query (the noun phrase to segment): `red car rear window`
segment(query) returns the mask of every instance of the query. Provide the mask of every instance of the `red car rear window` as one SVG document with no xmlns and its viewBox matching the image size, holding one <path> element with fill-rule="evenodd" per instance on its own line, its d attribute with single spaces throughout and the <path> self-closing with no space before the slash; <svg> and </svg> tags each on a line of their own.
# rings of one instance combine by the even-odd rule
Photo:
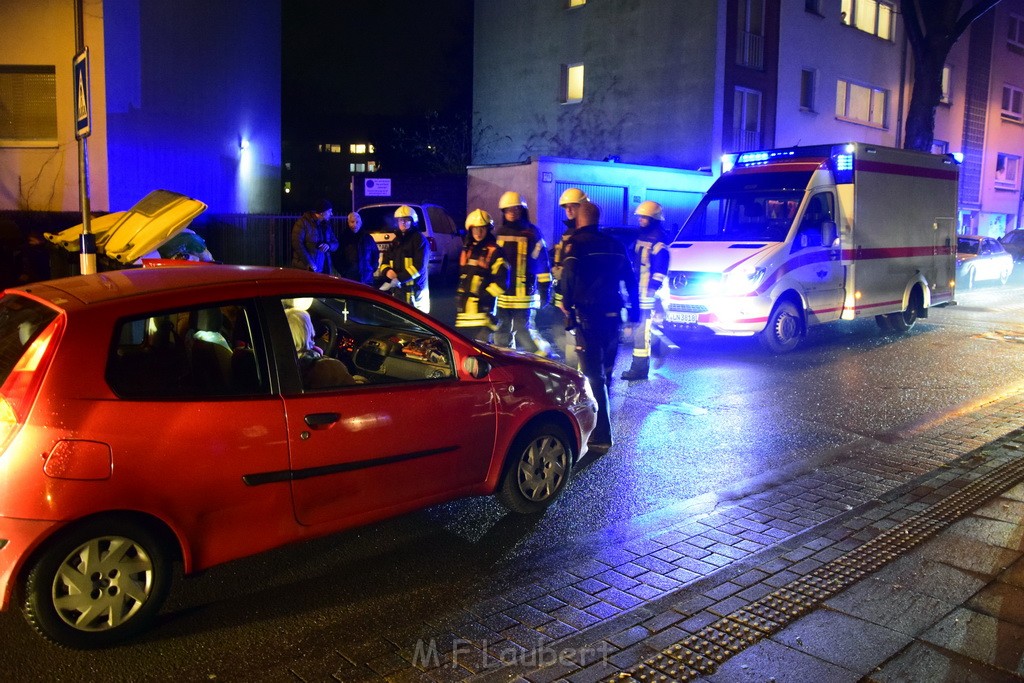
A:
<svg viewBox="0 0 1024 683">
<path fill-rule="evenodd" d="M 4 384 L 17 364 L 33 341 L 58 315 L 57 311 L 35 301 L 18 295 L 7 294 L 0 297 L 0 387 Z"/>
</svg>

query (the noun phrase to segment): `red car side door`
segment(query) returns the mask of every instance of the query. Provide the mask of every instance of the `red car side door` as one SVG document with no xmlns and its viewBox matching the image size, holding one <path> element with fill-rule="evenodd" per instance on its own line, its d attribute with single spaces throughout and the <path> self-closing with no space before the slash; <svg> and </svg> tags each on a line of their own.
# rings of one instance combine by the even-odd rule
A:
<svg viewBox="0 0 1024 683">
<path fill-rule="evenodd" d="M 495 440 L 495 405 L 489 381 L 449 379 L 435 381 L 341 387 L 332 391 L 286 397 L 287 426 L 291 457 L 291 474 L 295 516 L 301 524 L 310 525 L 349 520 L 355 525 L 426 505 L 483 481 L 490 464 Z"/>
</svg>

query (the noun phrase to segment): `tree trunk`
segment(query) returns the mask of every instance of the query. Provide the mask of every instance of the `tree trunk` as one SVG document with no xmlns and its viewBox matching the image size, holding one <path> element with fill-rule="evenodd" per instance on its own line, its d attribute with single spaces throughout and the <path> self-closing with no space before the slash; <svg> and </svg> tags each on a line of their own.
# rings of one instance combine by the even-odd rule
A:
<svg viewBox="0 0 1024 683">
<path fill-rule="evenodd" d="M 915 61 L 914 72 L 914 86 L 907 114 L 906 133 L 904 148 L 918 150 L 927 152 L 931 150 L 934 132 L 935 113 L 942 94 L 942 69 L 948 49 L 940 54 L 938 50 L 932 50 Z"/>
</svg>

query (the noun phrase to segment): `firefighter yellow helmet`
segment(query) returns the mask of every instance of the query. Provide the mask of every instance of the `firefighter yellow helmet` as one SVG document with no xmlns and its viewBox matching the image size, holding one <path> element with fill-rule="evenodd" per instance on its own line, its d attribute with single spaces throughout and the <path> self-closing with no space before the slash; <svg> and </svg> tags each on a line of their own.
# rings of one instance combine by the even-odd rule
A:
<svg viewBox="0 0 1024 683">
<path fill-rule="evenodd" d="M 577 188 L 569 188 L 564 191 L 560 197 L 559 201 L 559 205 L 563 207 L 568 204 L 578 204 L 584 201 L 588 201 L 587 195 L 581 190 Z"/>
<path fill-rule="evenodd" d="M 518 206 L 526 208 L 527 204 L 524 198 L 519 193 L 512 191 L 507 191 L 499 198 L 499 209 L 503 210 Z"/>
<path fill-rule="evenodd" d="M 481 209 L 476 209 L 467 216 L 465 223 L 466 230 L 476 227 L 489 227 L 493 226 L 493 220 L 489 214 Z"/>
<path fill-rule="evenodd" d="M 396 219 L 401 218 L 411 218 L 411 220 L 414 225 L 418 223 L 418 216 L 416 211 L 412 208 L 406 205 L 401 205 L 395 210 L 394 216 Z"/>
<path fill-rule="evenodd" d="M 659 203 L 649 200 L 648 200 L 641 203 L 637 208 L 634 215 L 647 217 L 655 220 L 662 221 L 664 220 L 663 208 Z"/>
</svg>

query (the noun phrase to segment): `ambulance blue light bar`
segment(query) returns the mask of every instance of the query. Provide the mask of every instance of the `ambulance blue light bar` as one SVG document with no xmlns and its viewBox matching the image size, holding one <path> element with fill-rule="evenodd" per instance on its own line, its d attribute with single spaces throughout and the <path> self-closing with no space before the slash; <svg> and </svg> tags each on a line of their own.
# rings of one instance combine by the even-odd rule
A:
<svg viewBox="0 0 1024 683">
<path fill-rule="evenodd" d="M 766 151 L 753 151 L 741 153 L 737 158 L 735 165 L 738 167 L 744 167 L 764 165 L 771 161 L 775 161 L 785 157 L 791 157 L 795 156 L 795 150 L 789 149 L 784 150 Z"/>
</svg>

